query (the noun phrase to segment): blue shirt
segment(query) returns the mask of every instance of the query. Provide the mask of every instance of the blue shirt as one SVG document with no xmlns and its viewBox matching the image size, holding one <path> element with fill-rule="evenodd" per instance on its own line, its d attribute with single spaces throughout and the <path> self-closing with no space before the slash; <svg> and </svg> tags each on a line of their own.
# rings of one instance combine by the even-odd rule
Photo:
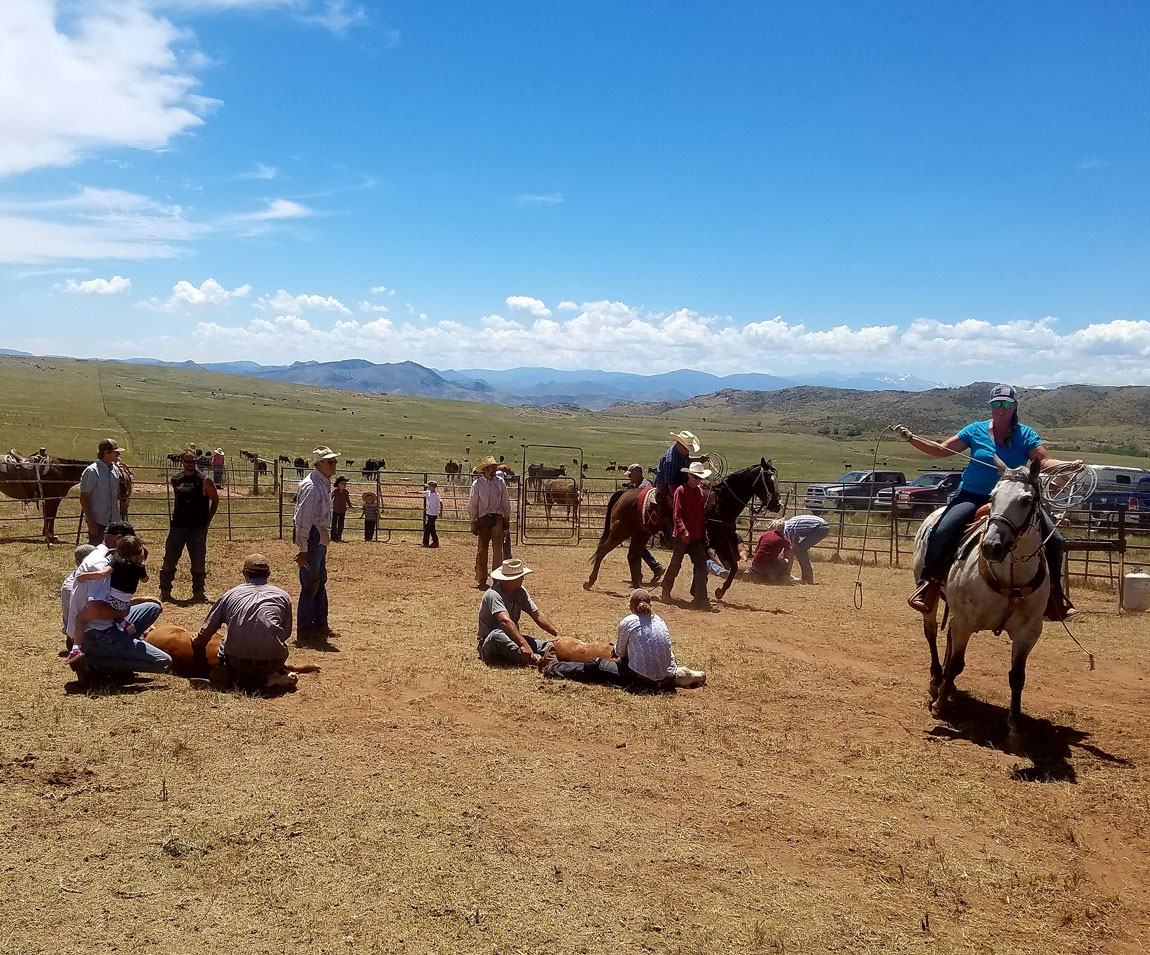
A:
<svg viewBox="0 0 1150 955">
<path fill-rule="evenodd" d="M 1018 423 L 1010 435 L 1010 447 L 995 443 L 990 434 L 990 421 L 979 421 L 968 425 L 958 432 L 958 437 L 971 451 L 972 460 L 965 469 L 960 484 L 961 489 L 972 493 L 988 495 L 993 488 L 999 477 L 994 460 L 995 455 L 1009 467 L 1016 468 L 1026 464 L 1032 451 L 1042 444 L 1042 440 L 1032 428 Z"/>
<path fill-rule="evenodd" d="M 689 467 L 691 462 L 689 454 L 684 454 L 677 452 L 677 444 L 671 446 L 663 455 L 658 465 L 655 477 L 655 486 L 675 488 L 687 482 L 687 476 L 682 472 L 682 468 Z"/>
</svg>

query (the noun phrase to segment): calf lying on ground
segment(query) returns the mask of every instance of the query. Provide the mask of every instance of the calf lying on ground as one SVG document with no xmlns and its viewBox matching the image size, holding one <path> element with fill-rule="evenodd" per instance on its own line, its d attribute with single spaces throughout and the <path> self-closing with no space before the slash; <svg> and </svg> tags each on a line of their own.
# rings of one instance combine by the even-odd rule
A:
<svg viewBox="0 0 1150 955">
<path fill-rule="evenodd" d="M 142 636 L 146 642 L 163 650 L 172 658 L 172 674 L 187 678 L 207 678 L 210 670 L 218 664 L 219 649 L 223 633 L 214 634 L 205 649 L 197 650 L 193 645 L 194 632 L 180 626 L 160 624 L 152 627 Z M 290 660 L 285 665 L 285 669 L 300 673 L 319 672 L 319 667 L 314 665 L 294 666 Z"/>
</svg>

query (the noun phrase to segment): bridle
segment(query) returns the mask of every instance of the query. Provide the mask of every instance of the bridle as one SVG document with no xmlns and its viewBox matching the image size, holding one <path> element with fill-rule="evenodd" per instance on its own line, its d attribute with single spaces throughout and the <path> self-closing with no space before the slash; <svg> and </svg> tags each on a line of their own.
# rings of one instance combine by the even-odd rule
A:
<svg viewBox="0 0 1150 955">
<path fill-rule="evenodd" d="M 761 464 L 753 466 L 759 470 L 751 484 L 750 492 L 746 500 L 742 500 L 725 481 L 718 484 L 716 488 L 721 487 L 725 493 L 730 495 L 740 506 L 740 511 L 752 505 L 755 498 L 759 499 L 766 508 L 768 506 L 772 490 L 768 474 L 778 474 L 771 469 L 765 468 Z M 778 498 L 777 485 L 772 492 L 777 504 Z M 712 522 L 717 519 L 711 518 Z M 763 486 L 761 491 L 759 485 Z"/>
<path fill-rule="evenodd" d="M 1003 479 L 1029 485 L 1035 490 L 1035 495 L 1022 520 L 1016 523 L 1004 514 L 992 514 L 987 517 L 987 529 L 994 525 L 1001 525 L 1009 535 L 1009 548 L 1011 552 L 1019 538 L 1036 522 L 1040 510 L 1042 497 L 1041 486 L 1032 481 L 1027 477 L 1007 476 Z M 1044 540 L 1034 552 L 1029 555 L 1017 559 L 1024 562 L 1031 560 L 1043 549 Z"/>
</svg>

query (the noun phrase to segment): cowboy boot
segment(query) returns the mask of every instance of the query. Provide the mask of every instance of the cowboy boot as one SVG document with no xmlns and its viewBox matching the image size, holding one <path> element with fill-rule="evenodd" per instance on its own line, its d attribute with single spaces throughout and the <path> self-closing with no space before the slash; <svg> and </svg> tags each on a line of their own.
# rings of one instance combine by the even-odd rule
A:
<svg viewBox="0 0 1150 955">
<path fill-rule="evenodd" d="M 936 611 L 941 589 L 941 582 L 933 578 L 920 583 L 908 600 L 908 605 L 913 609 L 925 615 Z"/>
<path fill-rule="evenodd" d="M 1052 581 L 1044 616 L 1050 621 L 1059 622 L 1064 621 L 1078 613 L 1063 590 L 1059 582 Z"/>
</svg>

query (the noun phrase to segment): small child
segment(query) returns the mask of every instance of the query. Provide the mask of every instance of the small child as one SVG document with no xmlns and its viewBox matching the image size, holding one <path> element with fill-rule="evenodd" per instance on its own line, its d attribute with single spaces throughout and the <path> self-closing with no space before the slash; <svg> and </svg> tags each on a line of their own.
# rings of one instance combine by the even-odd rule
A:
<svg viewBox="0 0 1150 955">
<path fill-rule="evenodd" d="M 332 493 L 332 522 L 330 530 L 330 539 L 337 542 L 341 542 L 347 511 L 350 505 L 350 494 L 347 487 L 348 479 L 341 475 L 335 481 Z"/>
<path fill-rule="evenodd" d="M 127 614 L 139 583 L 149 581 L 145 565 L 148 553 L 141 539 L 132 535 L 124 535 L 118 542 L 116 550 L 110 557 L 107 568 L 75 575 L 77 581 L 109 578 L 109 589 L 102 599 L 115 614 Z M 77 647 L 82 640 L 86 623 L 98 616 L 99 612 L 90 601 L 77 617 L 76 631 L 73 635 Z M 135 632 L 132 624 L 126 622 L 124 629 L 130 636 Z"/>
<path fill-rule="evenodd" d="M 370 541 L 374 540 L 377 525 L 379 517 L 379 506 L 375 492 L 368 491 L 362 494 L 362 509 L 364 521 L 364 541 Z"/>
<path fill-rule="evenodd" d="M 442 504 L 442 499 L 437 490 L 437 482 L 429 481 L 422 493 L 425 500 L 424 531 L 422 546 L 439 548 L 439 541 L 436 529 L 436 521 L 441 512 Z"/>
</svg>

